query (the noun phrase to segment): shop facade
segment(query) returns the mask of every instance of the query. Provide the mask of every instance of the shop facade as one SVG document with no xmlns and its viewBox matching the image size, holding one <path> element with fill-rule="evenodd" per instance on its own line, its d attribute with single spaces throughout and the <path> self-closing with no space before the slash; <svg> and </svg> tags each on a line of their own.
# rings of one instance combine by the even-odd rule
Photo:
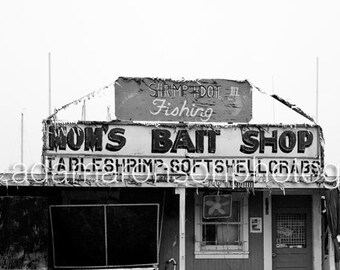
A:
<svg viewBox="0 0 340 270">
<path fill-rule="evenodd" d="M 1 239 L 7 244 L 1 244 L 1 268 L 8 269 L 208 269 L 330 269 L 325 258 L 331 255 L 325 243 L 324 221 L 321 212 L 321 198 L 324 194 L 322 171 L 323 164 L 322 131 L 318 125 L 258 125 L 248 124 L 247 111 L 236 109 L 242 116 L 244 124 L 194 123 L 170 123 L 154 122 L 138 123 L 130 121 L 91 122 L 81 121 L 70 123 L 51 118 L 44 121 L 44 129 L 41 173 L 2 175 L 0 194 Z M 189 87 L 162 88 L 151 80 L 146 82 L 150 90 L 149 97 L 174 97 L 175 92 L 185 94 Z M 223 90 L 222 86 L 194 88 L 194 99 L 201 97 L 213 99 L 218 103 Z M 194 118 L 204 120 L 204 116 L 215 117 L 212 110 L 191 111 Z M 176 111 L 164 110 L 169 116 L 183 112 L 192 105 L 188 102 Z M 240 88 L 229 87 L 228 97 L 232 94 L 237 97 L 243 86 L 233 83 Z M 118 79 L 119 86 L 134 91 L 131 82 Z M 230 108 L 235 109 L 235 104 L 244 104 L 234 96 Z M 154 110 L 152 115 L 159 117 L 158 112 Z M 144 103 L 143 98 L 136 103 Z M 151 103 L 159 108 L 159 103 Z M 133 118 L 141 115 L 128 115 Z M 124 104 L 125 99 L 117 101 Z"/>
<path fill-rule="evenodd" d="M 95 269 L 110 268 L 127 269 L 174 269 L 174 263 L 180 270 L 180 243 L 184 241 L 185 248 L 183 261 L 186 269 L 225 269 L 226 267 L 242 269 L 278 269 L 282 266 L 294 269 L 299 265 L 313 269 L 328 269 L 325 264 L 322 243 L 322 227 L 320 209 L 320 194 L 317 190 L 288 191 L 286 195 L 274 190 L 271 195 L 266 191 L 256 191 L 253 195 L 241 190 L 234 192 L 220 189 L 220 194 L 229 194 L 235 198 L 233 212 L 236 222 L 223 224 L 219 221 L 214 224 L 202 225 L 200 204 L 195 204 L 205 194 L 217 194 L 215 189 L 200 189 L 197 194 L 196 189 L 185 189 L 186 208 L 185 215 L 185 240 L 181 239 L 180 230 L 180 203 L 176 188 L 95 188 L 72 188 L 44 188 L 39 188 L 39 193 L 28 187 L 13 188 L 9 187 L 6 195 L 2 188 L 2 207 L 10 204 L 18 210 L 18 204 L 23 202 L 30 212 L 36 211 L 37 203 L 41 205 L 32 226 L 39 229 L 26 243 L 21 240 L 30 233 L 21 230 L 17 232 L 21 237 L 16 239 L 9 232 L 12 250 L 2 251 L 2 266 L 6 269 Z M 118 204 L 117 208 L 124 210 L 127 221 L 122 222 L 126 227 L 120 229 L 122 240 L 114 234 L 109 241 L 117 247 L 106 250 L 103 235 L 105 230 L 103 208 L 109 208 Z M 139 208 L 145 213 L 149 208 L 147 223 L 144 218 L 132 213 Z M 21 211 L 13 213 L 16 217 L 6 217 L 6 219 L 23 220 Z M 302 228 L 302 236 L 297 236 L 291 231 L 298 227 Z M 136 232 L 148 236 L 147 240 L 136 236 Z M 290 206 L 292 202 L 299 203 L 298 207 L 294 206 L 294 215 Z M 132 241 L 143 243 L 139 249 Z M 95 234 L 90 227 L 86 229 L 86 224 L 96 228 Z M 145 232 L 146 223 L 153 230 Z M 64 212 L 52 212 L 66 207 Z M 134 217 L 132 225 L 128 226 L 132 215 Z M 55 224 L 57 216 L 62 224 Z M 286 224 L 285 230 L 279 225 Z M 125 212 L 130 205 L 131 211 Z M 52 235 L 52 228 L 57 231 Z M 87 218 L 81 216 L 87 213 Z M 280 239 L 280 245 L 275 242 Z M 37 241 L 37 246 L 31 245 Z M 120 254 L 120 249 L 126 250 Z M 116 263 L 113 256 L 118 258 Z M 52 214 L 52 221 L 48 218 Z M 70 240 L 70 233 L 74 236 Z M 2 208 L 2 214 L 6 211 Z M 158 234 L 154 231 L 158 228 Z M 130 244 L 126 248 L 125 243 Z M 111 258 L 106 253 L 111 254 Z"/>
</svg>

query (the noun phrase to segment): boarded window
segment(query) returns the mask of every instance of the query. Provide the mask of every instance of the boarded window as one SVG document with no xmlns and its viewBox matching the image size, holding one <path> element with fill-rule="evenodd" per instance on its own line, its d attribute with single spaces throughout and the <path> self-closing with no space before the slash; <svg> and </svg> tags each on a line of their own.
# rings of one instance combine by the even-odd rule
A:
<svg viewBox="0 0 340 270">
<path fill-rule="evenodd" d="M 52 207 L 51 210 L 54 249 L 54 262 L 56 266 L 88 266 L 105 265 L 105 243 L 104 220 L 104 208 L 100 206 L 94 206 L 90 207 Z"/>
<path fill-rule="evenodd" d="M 158 234 L 158 204 L 119 204 L 115 205 L 69 205 L 51 206 L 50 210 L 51 216 L 53 240 L 54 262 L 55 267 L 101 267 L 134 266 L 153 265 L 158 263 L 158 252 L 157 248 Z"/>
</svg>

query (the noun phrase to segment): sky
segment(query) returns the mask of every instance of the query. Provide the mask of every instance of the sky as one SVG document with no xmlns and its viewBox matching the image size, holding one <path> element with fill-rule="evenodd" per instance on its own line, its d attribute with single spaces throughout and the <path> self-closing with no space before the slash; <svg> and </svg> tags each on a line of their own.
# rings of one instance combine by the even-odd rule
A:
<svg viewBox="0 0 340 270">
<path fill-rule="evenodd" d="M 51 53 L 51 74 L 52 108 L 58 108 L 91 92 L 113 83 L 119 76 L 138 77 L 154 77 L 180 79 L 216 78 L 220 79 L 247 80 L 269 94 L 274 93 L 297 105 L 310 115 L 316 118 L 316 59 L 319 58 L 319 75 L 318 124 L 323 128 L 325 140 L 325 158 L 328 163 L 340 164 L 338 139 L 340 128 L 338 123 L 340 90 L 339 70 L 340 56 L 339 15 L 340 5 L 338 1 L 217 1 L 153 1 L 149 0 L 101 1 L 70 0 L 66 1 L 47 1 L 1 0 L 0 5 L 0 167 L 0 171 L 8 171 L 11 165 L 20 161 L 20 145 L 21 115 L 24 114 L 24 163 L 40 162 L 42 146 L 42 120 L 48 116 L 48 87 L 49 83 L 48 54 Z M 285 123 L 310 122 L 293 113 L 285 111 L 279 103 L 273 106 L 270 98 L 254 91 L 253 123 Z M 93 119 L 104 117 L 108 105 L 114 113 L 114 94 L 111 86 L 92 99 L 87 110 Z M 70 109 L 69 114 L 61 112 L 59 119 L 76 120 L 81 118 L 81 105 Z"/>
</svg>

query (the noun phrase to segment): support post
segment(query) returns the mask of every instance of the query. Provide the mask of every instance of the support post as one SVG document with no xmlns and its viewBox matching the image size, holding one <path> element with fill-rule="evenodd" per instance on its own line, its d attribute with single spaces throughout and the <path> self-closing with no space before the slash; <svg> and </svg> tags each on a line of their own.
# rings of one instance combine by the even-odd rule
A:
<svg viewBox="0 0 340 270">
<path fill-rule="evenodd" d="M 186 202 L 185 198 L 186 194 L 186 190 L 185 187 L 179 187 L 175 189 L 176 194 L 179 194 L 179 270 L 185 270 L 185 218 L 186 220 L 185 214 Z"/>
<path fill-rule="evenodd" d="M 263 245 L 264 253 L 264 270 L 271 270 L 273 266 L 272 255 L 272 202 L 270 194 L 268 191 L 264 191 L 263 194 L 263 226 L 264 226 L 263 230 L 264 246 Z"/>
<path fill-rule="evenodd" d="M 322 226 L 321 213 L 321 197 L 318 193 L 314 193 L 312 196 L 312 204 L 313 230 L 313 265 L 315 270 L 320 269 L 322 269 L 322 234 L 321 230 Z"/>
</svg>

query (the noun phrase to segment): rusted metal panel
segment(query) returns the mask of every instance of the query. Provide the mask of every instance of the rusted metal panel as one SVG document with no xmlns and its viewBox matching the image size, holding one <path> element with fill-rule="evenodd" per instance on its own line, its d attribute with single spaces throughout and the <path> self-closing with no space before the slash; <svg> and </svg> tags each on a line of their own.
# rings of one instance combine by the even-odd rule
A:
<svg viewBox="0 0 340 270">
<path fill-rule="evenodd" d="M 169 79 L 139 78 L 135 78 L 119 77 L 115 84 L 115 105 L 117 118 L 121 120 L 146 121 L 166 121 L 189 122 L 231 122 L 246 123 L 250 121 L 252 117 L 252 92 L 251 87 L 248 81 L 237 81 L 221 79 L 202 79 L 194 81 L 182 80 L 184 81 L 177 81 Z"/>
</svg>

